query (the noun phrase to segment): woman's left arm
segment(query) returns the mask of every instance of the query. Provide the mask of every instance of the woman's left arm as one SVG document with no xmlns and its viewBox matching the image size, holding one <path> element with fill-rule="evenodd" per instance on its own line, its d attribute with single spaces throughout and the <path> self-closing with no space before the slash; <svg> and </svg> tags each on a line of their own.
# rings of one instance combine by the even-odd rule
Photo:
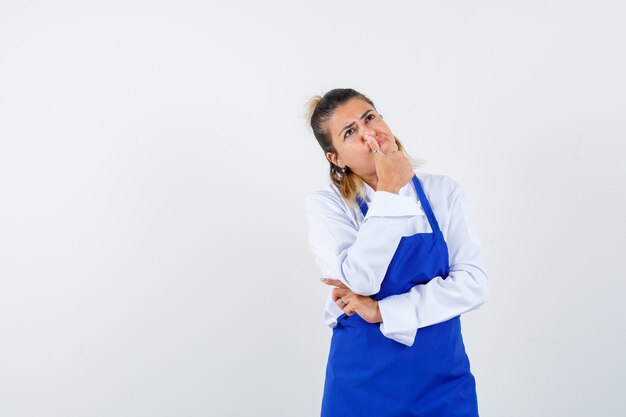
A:
<svg viewBox="0 0 626 417">
<path fill-rule="evenodd" d="M 442 322 L 467 312 L 478 309 L 488 298 L 490 286 L 479 237 L 473 222 L 472 209 L 461 187 L 454 182 L 455 186 L 449 197 L 450 205 L 450 214 L 449 225 L 445 238 L 448 247 L 450 268 L 448 277 L 444 279 L 440 276 L 434 277 L 428 283 L 417 285 L 405 293 L 386 297 L 378 302 L 382 318 L 380 329 L 384 335 L 408 346 L 413 346 L 417 329 Z"/>
</svg>

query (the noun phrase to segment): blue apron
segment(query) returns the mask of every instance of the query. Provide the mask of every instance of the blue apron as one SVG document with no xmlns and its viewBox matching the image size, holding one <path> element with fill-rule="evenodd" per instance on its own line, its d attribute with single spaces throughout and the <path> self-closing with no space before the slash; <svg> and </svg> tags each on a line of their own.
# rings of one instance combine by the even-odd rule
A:
<svg viewBox="0 0 626 417">
<path fill-rule="evenodd" d="M 321 411 L 321 417 L 406 417 L 410 416 L 431 417 L 478 417 L 478 408 L 475 383 L 461 333 L 460 315 L 443 322 L 418 329 L 413 346 L 409 347 L 385 336 L 380 332 L 379 323 L 368 323 L 356 313 L 348 317 L 345 313 L 339 316 L 333 331 L 327 365 Z M 447 278 L 449 271 L 448 247 L 418 179 L 415 175 L 412 180 L 433 232 L 416 234 L 402 237 L 384 278 L 379 292 L 371 297 L 378 301 L 388 296 L 407 292 L 415 285 L 426 283 L 436 276 Z M 367 212 L 367 204 L 357 196 L 357 200 L 364 216 Z"/>
</svg>

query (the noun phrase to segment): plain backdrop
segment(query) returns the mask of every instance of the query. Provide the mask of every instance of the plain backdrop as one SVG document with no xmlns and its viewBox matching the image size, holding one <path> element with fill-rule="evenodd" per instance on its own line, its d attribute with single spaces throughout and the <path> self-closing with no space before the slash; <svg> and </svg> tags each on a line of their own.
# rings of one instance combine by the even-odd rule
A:
<svg viewBox="0 0 626 417">
<path fill-rule="evenodd" d="M 321 319 L 327 291 L 308 245 L 304 208 L 305 195 L 328 184 L 327 163 L 306 122 L 305 101 L 332 88 L 353 88 L 369 96 L 410 155 L 424 161 L 421 171 L 452 176 L 465 189 L 484 248 L 492 289 L 488 303 L 461 318 L 483 417 L 562 416 L 625 416 L 626 347 L 624 250 L 625 246 L 626 58 L 624 52 L 626 6 L 619 1 L 429 1 L 407 2 L 353 1 L 16 1 L 0 1 L 0 417 L 318 416 L 331 333 Z"/>
</svg>

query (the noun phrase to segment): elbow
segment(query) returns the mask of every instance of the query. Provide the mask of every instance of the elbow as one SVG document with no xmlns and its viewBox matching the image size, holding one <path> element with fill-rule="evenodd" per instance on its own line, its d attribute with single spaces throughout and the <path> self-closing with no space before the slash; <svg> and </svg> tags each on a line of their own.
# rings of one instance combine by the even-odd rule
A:
<svg viewBox="0 0 626 417">
<path fill-rule="evenodd" d="M 481 274 L 481 278 L 477 280 L 476 295 L 476 308 L 481 306 L 489 299 L 491 290 L 490 285 L 490 281 L 487 275 L 484 273 Z"/>
<path fill-rule="evenodd" d="M 379 276 L 377 269 L 369 265 L 355 262 L 348 258 L 342 260 L 340 269 L 344 284 L 353 292 L 358 295 L 365 296 L 370 296 L 379 292 L 385 275 Z"/>
<path fill-rule="evenodd" d="M 351 289 L 355 294 L 363 296 L 371 296 L 379 292 L 380 290 L 380 284 L 376 284 L 375 282 L 371 281 L 370 280 L 369 285 L 364 286 Z"/>
<path fill-rule="evenodd" d="M 370 296 L 379 292 L 382 284 L 375 277 L 370 274 L 367 274 L 362 271 L 353 271 L 342 268 L 343 282 L 353 293 L 363 296 Z M 363 278 L 360 279 L 350 279 L 355 276 Z"/>
<path fill-rule="evenodd" d="M 354 293 L 358 295 L 365 296 L 370 296 L 375 294 L 380 291 L 380 284 L 378 284 L 372 280 L 368 280 L 365 282 L 351 282 L 347 279 L 346 286 Z"/>
<path fill-rule="evenodd" d="M 484 269 L 478 268 L 473 268 L 465 267 L 464 269 L 455 271 L 455 275 L 458 274 L 457 277 L 459 283 L 464 282 L 462 294 L 464 292 L 466 299 L 466 304 L 469 311 L 475 310 L 482 306 L 488 299 L 491 291 L 489 278 Z"/>
</svg>

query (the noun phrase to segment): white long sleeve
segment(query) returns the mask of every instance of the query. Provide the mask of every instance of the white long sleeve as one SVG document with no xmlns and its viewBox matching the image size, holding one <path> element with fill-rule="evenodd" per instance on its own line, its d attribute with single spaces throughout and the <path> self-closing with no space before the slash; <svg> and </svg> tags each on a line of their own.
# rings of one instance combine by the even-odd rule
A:
<svg viewBox="0 0 626 417">
<path fill-rule="evenodd" d="M 410 236 L 416 233 L 432 233 L 431 228 L 418 200 L 413 184 L 409 182 L 398 195 L 375 191 L 365 184 L 368 213 L 364 220 L 358 208 L 346 205 L 335 186 L 330 183 L 327 189 L 308 194 L 306 202 L 306 208 L 309 231 L 309 243 L 323 276 L 339 279 L 356 294 L 371 295 L 378 291 L 387 269 L 402 236 Z M 450 275 L 444 280 L 437 276 L 428 283 L 416 286 L 406 293 L 387 297 L 378 302 L 383 321 L 380 325 L 381 334 L 409 346 L 413 343 L 418 328 L 443 321 L 479 307 L 487 297 L 488 284 L 478 236 L 473 226 L 470 209 L 460 186 L 448 176 L 422 173 L 416 173 L 428 198 L 448 246 L 450 262 Z M 331 299 L 332 288 L 329 287 L 323 318 L 329 327 L 335 327 L 338 317 L 344 313 Z"/>
<path fill-rule="evenodd" d="M 375 191 L 373 200 L 369 206 L 367 214 L 359 227 L 353 213 L 351 219 L 346 209 L 345 204 L 338 200 L 339 196 L 327 191 L 318 191 L 308 195 L 306 199 L 306 210 L 309 234 L 309 244 L 324 276 L 340 280 L 354 293 L 367 296 L 378 292 L 390 262 L 402 237 L 409 219 L 423 213 L 419 204 L 407 196 L 383 191 Z"/>
<path fill-rule="evenodd" d="M 413 344 L 418 329 L 445 321 L 464 313 L 477 309 L 486 301 L 489 291 L 489 281 L 482 253 L 481 244 L 473 222 L 471 207 L 461 187 L 457 183 L 450 197 L 449 223 L 444 234 L 449 253 L 450 272 L 445 280 L 440 276 L 434 278 L 427 283 L 414 286 L 411 290 L 403 294 L 389 296 L 379 301 L 379 306 L 383 320 L 380 326 L 381 331 L 384 335 L 408 346 Z"/>
</svg>

